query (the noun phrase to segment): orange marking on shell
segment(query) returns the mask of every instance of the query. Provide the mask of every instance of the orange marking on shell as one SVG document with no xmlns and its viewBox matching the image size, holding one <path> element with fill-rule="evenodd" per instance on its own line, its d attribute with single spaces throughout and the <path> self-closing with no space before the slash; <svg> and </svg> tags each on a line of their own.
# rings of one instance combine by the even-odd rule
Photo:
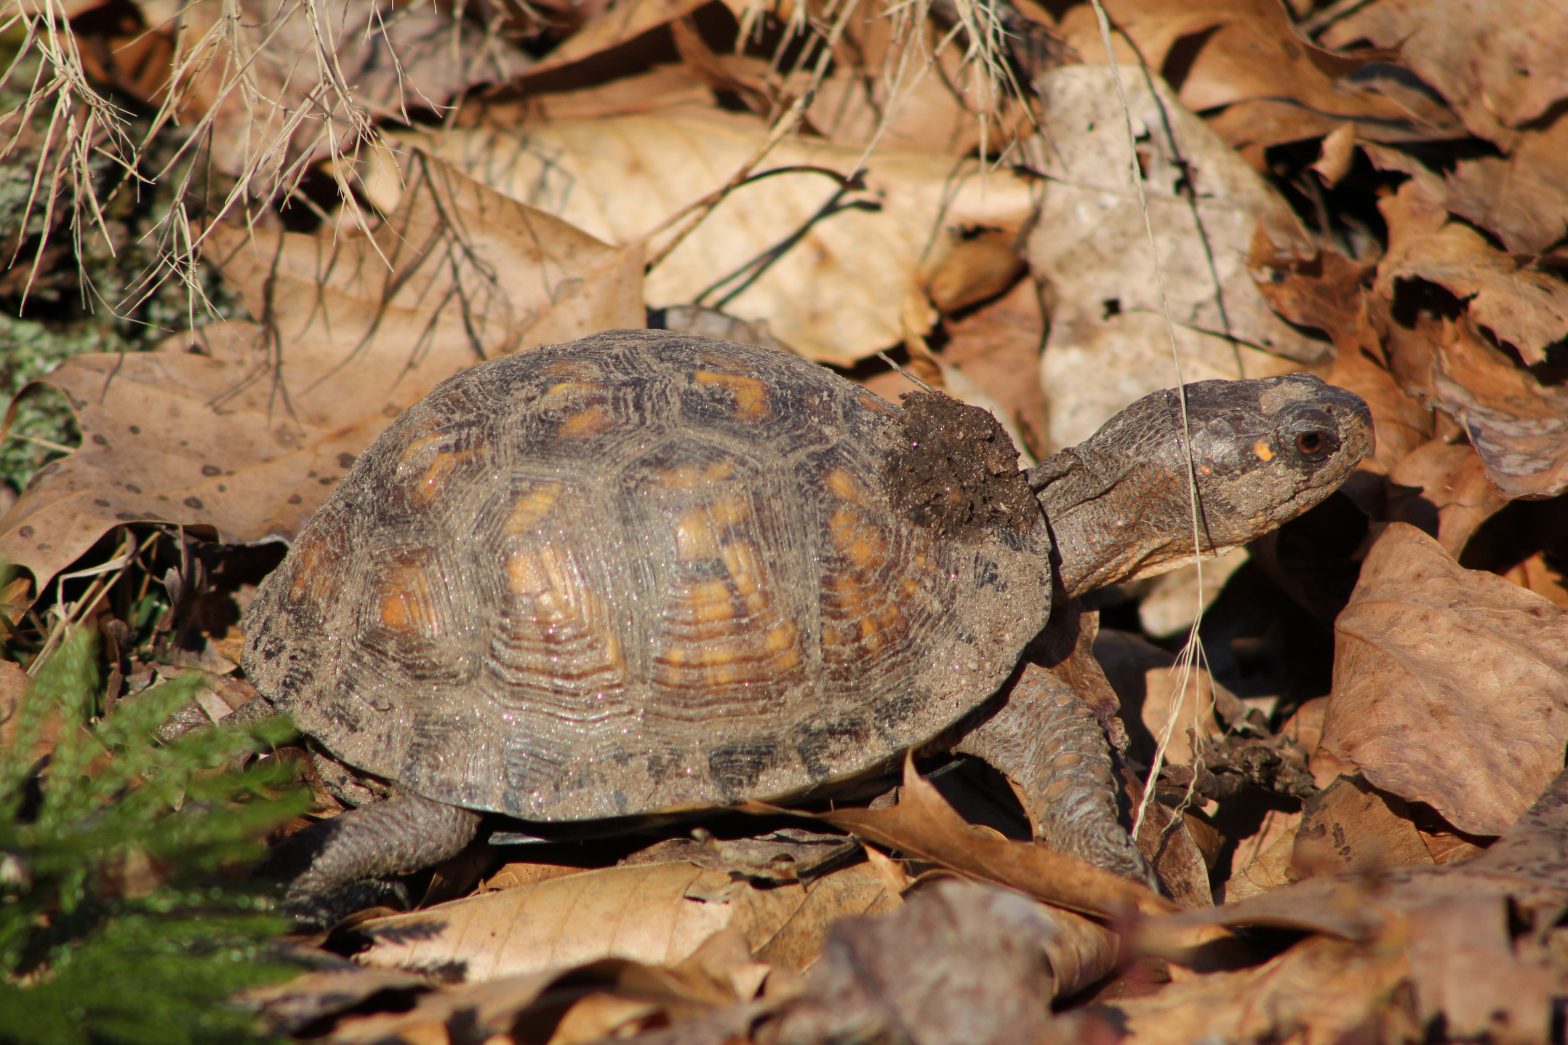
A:
<svg viewBox="0 0 1568 1045">
<path fill-rule="evenodd" d="M 829 534 L 833 542 L 841 551 L 848 552 L 857 540 L 862 539 L 863 522 L 858 514 L 847 509 L 839 508 L 829 516 L 828 523 Z"/>
<path fill-rule="evenodd" d="M 867 588 L 851 576 L 843 575 L 827 579 L 827 584 L 837 598 L 838 604 L 845 618 L 852 620 L 860 618 L 864 615 L 868 594 Z"/>
<path fill-rule="evenodd" d="M 689 491 L 705 484 L 718 482 L 730 477 L 734 468 L 729 462 L 716 462 L 700 468 L 695 466 L 682 466 L 661 470 L 658 475 L 658 485 L 674 490 Z"/>
<path fill-rule="evenodd" d="M 709 668 L 734 662 L 737 658 L 734 649 L 724 645 L 707 646 L 684 643 L 669 645 L 654 658 L 658 663 L 673 668 L 695 667 L 700 668 Z"/>
<path fill-rule="evenodd" d="M 554 397 L 564 395 L 577 395 L 596 392 L 601 390 L 603 386 L 597 382 L 590 380 L 564 380 L 551 385 L 546 391 L 546 397 Z"/>
<path fill-rule="evenodd" d="M 828 474 L 825 481 L 829 491 L 835 498 L 857 505 L 866 504 L 866 495 L 863 488 L 848 472 L 841 468 L 836 468 Z"/>
<path fill-rule="evenodd" d="M 692 586 L 683 598 L 692 621 L 702 624 L 731 620 L 736 616 L 729 586 L 722 580 L 701 581 Z"/>
<path fill-rule="evenodd" d="M 472 456 L 470 451 L 437 452 L 430 460 L 422 478 L 413 489 L 414 496 L 421 502 L 428 503 L 439 495 L 446 481 L 463 461 Z"/>
<path fill-rule="evenodd" d="M 415 566 L 394 566 L 384 574 L 380 587 L 379 619 L 381 624 L 389 630 L 396 633 L 433 629 L 434 622 L 428 614 L 428 589 L 423 571 Z"/>
<path fill-rule="evenodd" d="M 794 661 L 798 663 L 798 650 L 799 628 L 794 622 L 785 620 L 774 624 L 767 632 L 764 638 L 764 649 L 771 654 L 794 653 Z"/>
<path fill-rule="evenodd" d="M 610 416 L 602 405 L 595 404 L 568 417 L 557 429 L 557 434 L 567 437 L 580 437 L 602 433 L 610 428 L 612 424 Z"/>
<path fill-rule="evenodd" d="M 707 509 L 715 524 L 725 527 L 734 526 L 749 519 L 751 514 L 750 509 L 745 500 L 737 494 L 730 494 L 713 500 Z"/>
<path fill-rule="evenodd" d="M 520 595 L 531 596 L 545 589 L 548 584 L 546 568 L 537 550 L 529 550 L 516 552 L 507 557 L 506 569 L 511 590 Z"/>
<path fill-rule="evenodd" d="M 699 507 L 682 513 L 676 523 L 676 533 L 677 552 L 682 560 L 691 561 L 715 558 L 718 554 L 718 541 L 707 512 Z"/>
<path fill-rule="evenodd" d="M 614 628 L 607 626 L 609 611 L 606 600 L 583 585 L 568 556 L 556 547 L 544 546 L 514 553 L 506 559 L 506 570 L 512 591 L 532 607 L 534 623 L 544 629 L 542 637 L 547 641 L 551 640 L 550 630 L 570 626 L 567 630 L 573 634 L 591 632 L 602 650 L 602 663 L 623 673 L 625 665 L 622 648 Z"/>
<path fill-rule="evenodd" d="M 766 385 L 757 378 L 700 369 L 692 375 L 699 384 L 717 385 L 731 391 L 735 398 L 737 415 L 747 420 L 760 420 L 766 418 L 771 412 L 768 401 L 769 393 Z"/>
<path fill-rule="evenodd" d="M 335 556 L 326 537 L 308 533 L 292 547 L 294 573 L 290 587 L 290 601 L 296 603 L 310 602 L 320 606 L 328 602 L 337 588 L 333 579 L 339 575 Z"/>
<path fill-rule="evenodd" d="M 758 574 L 756 549 L 751 543 L 743 540 L 732 540 L 725 543 L 720 550 L 721 557 L 737 593 L 748 600 L 758 593 L 757 578 Z"/>
<path fill-rule="evenodd" d="M 597 376 L 597 370 L 580 359 L 562 358 L 548 364 L 543 371 L 545 375 L 555 378 L 571 378 L 581 380 L 590 380 Z"/>
<path fill-rule="evenodd" d="M 886 546 L 878 537 L 868 533 L 852 541 L 846 551 L 850 560 L 857 568 L 870 569 L 884 563 L 886 559 Z"/>
<path fill-rule="evenodd" d="M 529 532 L 551 512 L 558 500 L 563 489 L 562 484 L 553 482 L 539 484 L 517 498 L 505 526 L 506 532 L 513 535 Z"/>
</svg>

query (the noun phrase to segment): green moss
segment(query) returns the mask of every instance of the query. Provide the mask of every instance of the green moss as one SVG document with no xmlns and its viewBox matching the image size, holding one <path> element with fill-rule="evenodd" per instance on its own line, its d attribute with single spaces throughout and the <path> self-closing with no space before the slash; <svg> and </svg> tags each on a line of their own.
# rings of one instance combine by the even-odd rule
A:
<svg viewBox="0 0 1568 1045">
<path fill-rule="evenodd" d="M 200 681 L 193 675 L 122 700 L 102 716 L 93 642 L 78 632 L 50 658 L 13 714 L 12 732 L 0 751 L 0 970 L 0 1040 L 44 1043 L 245 1041 L 259 1037 L 251 1016 L 231 1002 L 236 992 L 298 971 L 269 949 L 287 924 L 269 913 L 257 886 L 236 871 L 259 855 L 261 835 L 305 806 L 282 767 L 272 762 L 244 770 L 230 768 L 238 754 L 283 740 L 289 727 L 275 721 L 248 729 L 199 729 L 164 743 L 158 728 L 193 698 Z M 34 744 L 51 731 L 59 737 L 44 766 L 34 765 Z"/>
</svg>

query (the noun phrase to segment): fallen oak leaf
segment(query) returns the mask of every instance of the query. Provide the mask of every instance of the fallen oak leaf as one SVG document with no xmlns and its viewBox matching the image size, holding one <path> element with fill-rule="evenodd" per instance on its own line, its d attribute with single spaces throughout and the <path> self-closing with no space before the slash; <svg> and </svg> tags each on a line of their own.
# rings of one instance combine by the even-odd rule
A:
<svg viewBox="0 0 1568 1045">
<path fill-rule="evenodd" d="M 229 321 L 170 338 L 154 352 L 73 356 L 42 380 L 64 391 L 84 433 L 81 448 L 41 470 L 0 523 L 0 557 L 29 569 L 39 591 L 110 528 L 143 521 L 208 528 L 224 541 L 249 542 L 291 536 L 373 437 L 438 381 L 484 358 L 616 326 L 642 326 L 641 259 L 637 251 L 609 247 L 550 216 L 501 197 L 437 162 L 416 158 L 402 203 L 369 238 L 352 232 L 320 237 L 288 233 L 245 233 L 214 229 L 211 241 L 229 246 L 224 275 L 237 285 L 252 315 L 268 318 L 269 326 Z"/>
<path fill-rule="evenodd" d="M 1016 889 L 1030 896 L 1073 911 L 1101 918 L 1123 917 L 1135 912 L 1151 914 L 1172 912 L 1175 906 L 1143 885 L 1095 867 L 1075 857 L 1029 842 L 1015 841 L 965 822 L 929 782 L 915 771 L 912 759 L 906 757 L 900 801 L 889 809 L 849 808 L 814 814 L 751 801 L 739 808 L 768 815 L 788 815 L 823 821 L 895 851 L 918 858 L 967 876 Z"/>
<path fill-rule="evenodd" d="M 1560 947 L 1560 917 L 1568 892 L 1562 869 L 1568 858 L 1568 772 L 1559 772 L 1493 846 L 1473 859 L 1443 866 L 1395 867 L 1379 874 L 1313 878 L 1208 911 L 1195 911 L 1146 922 L 1137 944 L 1146 952 L 1203 968 L 1214 955 L 1190 946 L 1192 931 L 1202 928 L 1283 928 L 1317 933 L 1261 967 L 1215 977 L 1225 995 L 1243 999 L 1251 1029 L 1235 1034 L 1249 1040 L 1302 1032 L 1297 1020 L 1310 1015 L 1291 1002 L 1305 986 L 1301 978 L 1320 979 L 1326 971 L 1337 985 L 1335 1006 L 1323 1006 L 1317 993 L 1308 993 L 1315 1007 L 1333 1013 L 1386 1011 L 1387 999 L 1403 997 L 1421 1023 L 1458 1039 L 1546 1041 L 1562 986 L 1553 950 Z M 1231 1014 L 1212 1007 L 1207 1014 L 1227 1029 Z M 1275 1022 L 1256 1027 L 1259 1015 Z M 1334 956 L 1331 970 L 1324 961 L 1325 954 Z M 1157 1011 L 1160 995 L 1148 1007 Z"/>
<path fill-rule="evenodd" d="M 1157 278 L 1139 198 L 1127 185 L 1130 160 L 1125 117 L 1108 67 L 1058 67 L 1041 78 L 1038 90 L 1051 123 L 1040 139 L 1038 165 L 1049 186 L 1026 245 L 1030 272 L 1052 290 L 1054 308 L 1040 376 L 1049 409 L 1048 451 L 1081 442 L 1127 402 L 1172 383 L 1170 337 L 1173 333 L 1185 380 L 1272 376 L 1325 360 L 1330 349 L 1278 317 L 1258 290 L 1248 255 L 1260 223 L 1281 252 L 1305 256 L 1316 249 L 1284 199 L 1155 79 L 1131 79 L 1125 84 L 1155 242 L 1163 281 Z M 1163 308 L 1168 304 L 1173 327 L 1169 334 Z"/>
<path fill-rule="evenodd" d="M 1431 382 L 1438 405 L 1461 422 L 1491 482 L 1509 499 L 1544 499 L 1568 492 L 1568 389 L 1541 385 L 1529 370 L 1517 366 L 1488 344 L 1466 323 L 1449 323 L 1438 349 Z"/>
<path fill-rule="evenodd" d="M 1368 553 L 1351 600 L 1336 622 L 1334 682 L 1320 744 L 1332 754 L 1359 767 L 1373 786 L 1409 801 L 1425 802 L 1459 830 L 1474 835 L 1499 835 L 1562 768 L 1568 736 L 1568 612 L 1494 574 L 1461 568 L 1433 539 L 1405 523 L 1391 523 Z"/>
<path fill-rule="evenodd" d="M 1491 247 L 1479 232 L 1451 218 L 1435 192 L 1442 193 L 1440 181 L 1416 178 L 1404 183 L 1394 195 L 1379 202 L 1389 230 L 1389 247 L 1378 267 L 1374 290 L 1389 301 L 1394 299 L 1400 282 L 1419 279 L 1439 285 L 1467 304 L 1469 318 L 1478 326 L 1489 329 L 1500 340 L 1514 346 L 1528 365 L 1546 362 L 1546 347 L 1568 336 L 1568 283 L 1545 271 L 1531 268 Z"/>
<path fill-rule="evenodd" d="M 1375 46 L 1396 49 L 1407 68 L 1443 95 L 1473 133 L 1506 146 L 1517 129 L 1542 116 L 1568 95 L 1568 34 L 1542 30 L 1555 24 L 1562 11 L 1556 0 L 1512 0 L 1504 4 L 1476 3 L 1471 0 L 1380 0 L 1351 7 L 1326 30 L 1321 41 L 1331 47 L 1346 47 L 1368 40 Z"/>
<path fill-rule="evenodd" d="M 531 63 L 527 54 L 450 11 L 336 1 L 322 9 L 307 0 L 230 0 L 226 3 L 137 0 L 146 24 L 174 38 L 168 69 L 151 101 L 171 103 L 180 124 L 202 126 L 212 164 L 226 173 L 280 183 L 296 178 L 315 159 L 349 150 L 372 135 L 371 120 L 384 117 L 406 120 L 412 107 L 436 108 L 475 84 L 504 81 Z"/>
<path fill-rule="evenodd" d="M 355 955 L 362 964 L 446 973 L 472 983 L 614 957 L 667 966 L 687 959 L 716 932 L 739 930 L 759 960 L 802 970 L 814 960 L 828 926 L 836 917 L 892 910 L 900 903 L 873 869 L 862 863 L 823 877 L 806 886 L 798 882 L 760 889 L 723 871 L 700 868 L 683 860 L 597 869 L 536 881 L 520 887 L 471 896 L 419 911 L 374 918 L 354 925 L 351 936 L 369 943 Z"/>
<path fill-rule="evenodd" d="M 748 182 L 730 190 L 648 275 L 649 305 L 702 304 L 750 321 L 765 320 L 774 335 L 808 358 L 847 366 L 930 325 L 939 310 L 1005 289 L 1020 267 L 1006 236 L 973 237 L 974 230 L 1018 231 L 1034 211 L 1034 185 L 1020 174 L 934 154 L 882 152 L 801 138 L 781 141 L 768 150 Z M 721 190 L 760 155 L 771 134 L 765 121 L 704 108 L 676 107 L 661 111 L 532 126 L 475 126 L 409 139 L 506 195 L 561 217 L 609 243 L 665 245 L 671 234 L 664 224 Z M 960 297 L 954 301 L 938 300 L 950 284 Z"/>
</svg>

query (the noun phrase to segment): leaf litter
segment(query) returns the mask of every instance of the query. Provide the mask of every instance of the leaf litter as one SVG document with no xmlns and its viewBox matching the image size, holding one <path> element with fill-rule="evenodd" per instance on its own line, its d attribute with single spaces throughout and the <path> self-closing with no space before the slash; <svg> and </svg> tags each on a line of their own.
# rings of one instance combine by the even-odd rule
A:
<svg viewBox="0 0 1568 1045">
<path fill-rule="evenodd" d="M 1190 685 L 1171 675 L 1172 640 L 1136 638 L 1142 589 L 1102 594 L 1043 657 L 1100 717 L 1135 804 L 1147 786 L 1157 799 L 1139 837 L 1177 903 L 1039 847 L 1004 780 L 921 761 L 893 793 L 813 811 L 820 844 L 741 817 L 717 840 L 599 839 L 529 849 L 503 872 L 451 867 L 421 910 L 361 915 L 320 941 L 318 971 L 249 996 L 276 1033 L 341 1040 L 1012 1041 L 1123 1035 L 1139 1040 L 1544 1040 L 1563 1004 L 1563 758 L 1568 739 L 1568 355 L 1563 49 L 1543 0 L 1497 4 L 1122 0 L 1107 4 L 1129 111 L 1124 115 L 1090 4 L 999 6 L 1008 49 L 971 35 L 960 4 L 910 11 L 674 2 L 549 5 L 501 19 L 402 8 L 384 25 L 358 0 L 283 7 L 226 35 L 210 9 L 147 2 L 137 45 L 90 50 L 92 74 L 203 128 L 214 171 L 282 177 L 313 217 L 261 202 L 203 226 L 207 264 L 238 302 L 234 317 L 178 330 L 147 354 L 75 356 L 46 377 L 76 412 L 82 444 L 39 471 L 0 521 L 0 555 L 31 576 L 33 605 L 13 582 L 6 615 L 21 650 L 73 615 L 130 638 L 121 679 L 151 678 L 150 659 L 207 665 L 235 702 L 234 614 L 176 632 L 140 627 L 157 540 L 117 544 L 117 531 L 179 533 L 239 562 L 250 544 L 288 539 L 388 420 L 446 376 L 480 359 L 653 319 L 712 324 L 837 365 L 893 400 L 917 378 L 992 409 L 1032 454 L 1075 441 L 1139 392 L 1173 383 L 1166 317 L 1187 379 L 1316 369 L 1372 403 L 1379 448 L 1342 495 L 1238 566 L 1207 612 L 1210 669 Z M 27 691 L 21 654 L 0 665 L 1 737 Z M 87 40 L 116 40 L 85 3 L 57 13 Z M 229 571 L 190 581 L 240 605 L 253 589 Z M 1159 273 L 1126 172 L 1135 159 L 1145 181 Z M 1167 719 L 1179 735 L 1158 778 L 1142 780 Z M 341 65 L 325 77 L 301 44 L 322 34 Z M 238 48 L 256 52 L 248 81 L 221 72 Z M 45 728 L 26 750 L 39 765 L 59 738 Z M 103 541 L 135 550 L 104 567 Z M 868 362 L 892 349 L 906 375 Z"/>
</svg>

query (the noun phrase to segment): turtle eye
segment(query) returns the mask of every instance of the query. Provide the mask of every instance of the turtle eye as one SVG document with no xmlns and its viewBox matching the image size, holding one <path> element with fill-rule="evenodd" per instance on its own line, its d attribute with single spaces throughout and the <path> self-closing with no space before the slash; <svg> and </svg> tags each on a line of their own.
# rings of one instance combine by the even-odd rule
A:
<svg viewBox="0 0 1568 1045">
<path fill-rule="evenodd" d="M 1337 446 L 1337 439 L 1329 432 L 1322 430 L 1308 430 L 1295 436 L 1295 447 L 1299 454 L 1309 460 L 1316 461 L 1328 456 Z"/>
</svg>

